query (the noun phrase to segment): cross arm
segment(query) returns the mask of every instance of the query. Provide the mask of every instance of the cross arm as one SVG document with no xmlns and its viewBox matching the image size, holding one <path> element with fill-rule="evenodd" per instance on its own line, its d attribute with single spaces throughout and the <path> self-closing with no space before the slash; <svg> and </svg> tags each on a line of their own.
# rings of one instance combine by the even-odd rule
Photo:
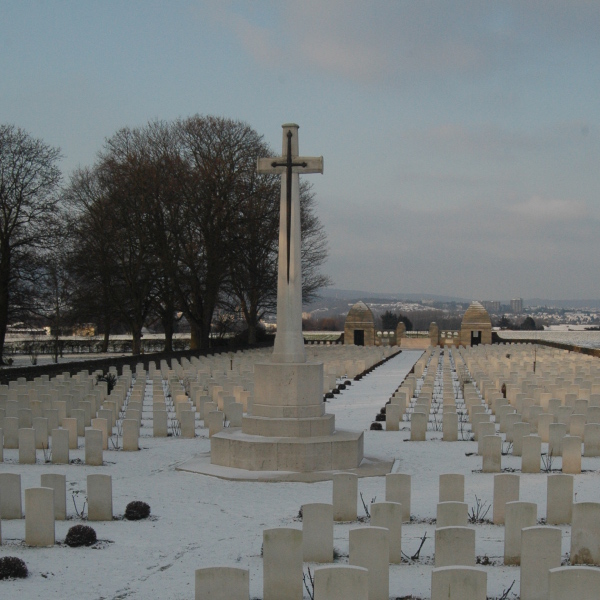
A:
<svg viewBox="0 0 600 600">
<path fill-rule="evenodd" d="M 299 156 L 293 158 L 292 171 L 300 174 L 319 173 L 323 173 L 323 157 L 305 157 Z M 287 164 L 286 157 L 276 157 L 274 158 L 259 158 L 257 162 L 257 173 L 262 174 L 283 174 L 287 173 Z"/>
</svg>

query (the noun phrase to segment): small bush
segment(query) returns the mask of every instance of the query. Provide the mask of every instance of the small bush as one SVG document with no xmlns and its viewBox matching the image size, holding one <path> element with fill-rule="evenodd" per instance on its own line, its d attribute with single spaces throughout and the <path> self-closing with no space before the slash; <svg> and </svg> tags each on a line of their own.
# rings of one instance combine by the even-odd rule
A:
<svg viewBox="0 0 600 600">
<path fill-rule="evenodd" d="M 12 578 L 26 578 L 28 574 L 28 570 L 24 561 L 17 557 L 11 556 L 8 556 L 0 558 L 0 580 Z"/>
<path fill-rule="evenodd" d="M 148 518 L 150 514 L 150 506 L 146 503 L 142 501 L 132 501 L 126 506 L 125 515 L 126 520 L 140 520 Z"/>
<path fill-rule="evenodd" d="M 383 430 L 383 428 L 380 422 L 373 422 L 370 427 L 370 430 L 374 430 L 381 431 Z"/>
<path fill-rule="evenodd" d="M 386 415 L 380 413 L 376 415 L 376 421 L 378 422 L 382 422 L 386 421 Z"/>
<path fill-rule="evenodd" d="M 85 525 L 76 525 L 70 528 L 65 539 L 65 543 L 71 547 L 90 546 L 97 542 L 97 536 L 95 531 L 92 527 Z"/>
</svg>

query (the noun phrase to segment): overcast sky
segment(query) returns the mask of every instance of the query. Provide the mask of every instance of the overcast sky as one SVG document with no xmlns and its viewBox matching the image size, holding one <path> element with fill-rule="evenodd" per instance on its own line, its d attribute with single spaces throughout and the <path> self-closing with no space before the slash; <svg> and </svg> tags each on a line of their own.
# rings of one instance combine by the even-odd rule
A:
<svg viewBox="0 0 600 600">
<path fill-rule="evenodd" d="M 62 150 L 65 176 L 76 166 L 92 164 L 105 139 L 121 127 L 143 125 L 149 120 L 212 114 L 247 121 L 279 154 L 282 123 L 298 122 L 301 154 L 324 157 L 325 174 L 309 176 L 318 197 L 318 211 L 328 234 L 331 255 L 325 268 L 339 288 L 384 292 L 445 294 L 481 300 L 542 297 L 558 299 L 600 298 L 600 0 L 478 1 L 419 0 L 185 1 L 0 0 L 0 123 L 14 123 Z"/>
</svg>

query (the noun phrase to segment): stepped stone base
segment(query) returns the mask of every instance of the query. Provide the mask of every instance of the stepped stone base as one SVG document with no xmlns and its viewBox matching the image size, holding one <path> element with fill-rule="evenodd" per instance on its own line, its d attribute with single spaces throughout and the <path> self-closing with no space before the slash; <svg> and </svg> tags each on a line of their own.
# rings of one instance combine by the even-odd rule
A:
<svg viewBox="0 0 600 600">
<path fill-rule="evenodd" d="M 211 437 L 211 464 L 253 471 L 283 471 L 302 472 L 356 469 L 360 465 L 363 459 L 364 441 L 362 432 L 354 432 L 338 431 L 331 435 L 314 437 L 271 437 L 250 435 L 239 430 L 218 433 Z"/>
<path fill-rule="evenodd" d="M 329 436 L 333 434 L 335 429 L 335 417 L 331 414 L 327 414 L 320 417 L 306 418 L 269 418 L 253 416 L 249 416 L 243 417 L 242 424 L 242 429 L 243 433 L 256 436 L 277 437 L 316 437 Z"/>
</svg>

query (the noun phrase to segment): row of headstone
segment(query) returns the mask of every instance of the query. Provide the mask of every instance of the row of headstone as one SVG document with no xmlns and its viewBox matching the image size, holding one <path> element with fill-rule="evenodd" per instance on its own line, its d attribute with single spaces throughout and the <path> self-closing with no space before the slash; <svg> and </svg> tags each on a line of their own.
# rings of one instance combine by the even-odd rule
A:
<svg viewBox="0 0 600 600">
<path fill-rule="evenodd" d="M 44 539 L 49 539 L 50 521 L 52 522 L 52 531 L 54 531 L 54 520 L 63 520 L 67 518 L 66 501 L 66 476 L 59 474 L 42 474 L 40 488 L 29 488 L 25 490 L 25 516 L 31 524 L 32 529 L 39 526 L 44 533 Z M 98 474 L 89 474 L 87 478 L 87 519 L 91 521 L 113 520 L 112 485 L 112 479 L 110 475 Z M 23 512 L 21 481 L 21 474 L 5 473 L 0 473 L 0 519 L 23 519 Z M 39 489 L 50 491 L 38 492 L 28 492 Z M 53 545 L 51 544 L 30 544 L 33 545 Z M 28 493 L 31 499 L 28 505 Z M 38 519 L 42 519 L 41 526 Z"/>
</svg>

